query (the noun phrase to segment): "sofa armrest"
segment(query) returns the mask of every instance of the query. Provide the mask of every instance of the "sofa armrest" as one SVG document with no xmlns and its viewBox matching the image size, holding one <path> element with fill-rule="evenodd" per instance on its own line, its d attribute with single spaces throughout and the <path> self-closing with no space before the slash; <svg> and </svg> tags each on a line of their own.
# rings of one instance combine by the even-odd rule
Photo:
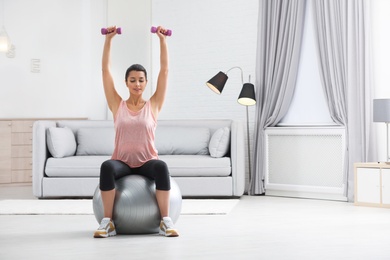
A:
<svg viewBox="0 0 390 260">
<path fill-rule="evenodd" d="M 44 171 L 47 158 L 49 157 L 49 153 L 47 148 L 46 139 L 46 130 L 50 127 L 56 126 L 55 121 L 47 121 L 39 120 L 34 123 L 33 128 L 33 141 L 32 139 L 33 147 L 32 159 L 33 159 L 32 173 L 33 195 L 39 198 L 43 197 L 42 183 L 45 175 Z"/>
<path fill-rule="evenodd" d="M 231 154 L 232 171 L 233 187 L 233 196 L 239 196 L 243 195 L 245 188 L 245 147 L 244 128 L 242 122 L 238 121 L 232 121 L 231 128 L 231 150 L 230 148 Z"/>
</svg>

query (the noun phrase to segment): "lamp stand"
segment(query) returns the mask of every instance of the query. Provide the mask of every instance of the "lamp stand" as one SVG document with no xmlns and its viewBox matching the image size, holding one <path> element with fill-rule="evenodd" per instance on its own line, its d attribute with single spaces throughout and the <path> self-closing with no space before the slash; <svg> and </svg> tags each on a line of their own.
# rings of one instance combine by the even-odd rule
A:
<svg viewBox="0 0 390 260">
<path fill-rule="evenodd" d="M 389 131 L 388 133 L 389 122 L 386 122 L 386 163 L 389 164 L 390 164 L 389 159 Z"/>
<path fill-rule="evenodd" d="M 247 143 L 248 155 L 249 171 L 249 183 L 251 180 L 251 162 L 250 147 L 250 143 L 249 136 L 250 138 L 249 131 L 249 117 L 248 106 L 246 106 L 246 116 L 247 132 Z"/>
<path fill-rule="evenodd" d="M 241 67 L 236 66 L 231 68 L 224 73 L 221 71 L 208 81 L 207 80 L 206 85 L 213 91 L 218 94 L 221 94 L 226 82 L 228 78 L 227 73 L 233 69 L 239 69 L 241 73 L 241 82 L 243 87 L 237 100 L 239 104 L 246 106 L 246 114 L 247 136 L 247 143 L 249 170 L 248 168 L 249 176 L 249 183 L 251 180 L 251 157 L 250 150 L 249 119 L 249 115 L 248 106 L 256 104 L 256 101 L 254 89 L 254 85 L 250 83 L 246 83 L 244 85 L 243 76 L 243 71 Z M 249 76 L 249 82 L 250 82 L 250 74 Z"/>
</svg>

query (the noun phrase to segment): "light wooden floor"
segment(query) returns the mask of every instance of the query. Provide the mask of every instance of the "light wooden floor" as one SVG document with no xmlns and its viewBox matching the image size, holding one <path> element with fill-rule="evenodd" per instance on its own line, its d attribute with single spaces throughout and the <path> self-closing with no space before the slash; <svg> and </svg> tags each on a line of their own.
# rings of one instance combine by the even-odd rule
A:
<svg viewBox="0 0 390 260">
<path fill-rule="evenodd" d="M 23 216 L 1 215 L 0 244 L 0 260 L 15 259 L 154 259 L 295 259 L 390 259 L 390 209 L 358 207 L 351 203 L 303 199 L 284 198 L 264 196 L 243 196 L 237 206 L 227 216 L 181 216 L 176 224 L 182 236 L 176 238 L 167 238 L 156 235 L 124 235 L 106 239 L 93 239 L 92 234 L 98 225 L 92 215 L 43 216 L 39 215 Z M 13 187 L 12 189 L 0 187 L 0 199 L 34 199 L 31 193 L 31 187 Z"/>
</svg>

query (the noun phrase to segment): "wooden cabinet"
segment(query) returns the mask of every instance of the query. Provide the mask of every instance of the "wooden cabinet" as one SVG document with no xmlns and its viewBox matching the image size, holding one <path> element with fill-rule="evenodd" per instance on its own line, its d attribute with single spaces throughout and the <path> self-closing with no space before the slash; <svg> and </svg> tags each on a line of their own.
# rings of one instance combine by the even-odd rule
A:
<svg viewBox="0 0 390 260">
<path fill-rule="evenodd" d="M 12 122 L 10 121 L 0 121 L 0 183 L 11 183 L 12 178 L 11 175 L 11 132 Z"/>
<path fill-rule="evenodd" d="M 32 129 L 34 120 L 2 120 L 0 123 L 0 183 L 25 183 L 31 182 L 32 178 Z"/>
<path fill-rule="evenodd" d="M 12 123 L 11 151 L 11 174 L 13 183 L 27 182 L 31 182 L 32 178 L 32 132 L 34 120 L 13 120 Z"/>
<path fill-rule="evenodd" d="M 355 163 L 354 167 L 355 181 L 355 205 L 369 206 L 384 207 L 390 207 L 390 164 L 382 163 Z"/>
</svg>

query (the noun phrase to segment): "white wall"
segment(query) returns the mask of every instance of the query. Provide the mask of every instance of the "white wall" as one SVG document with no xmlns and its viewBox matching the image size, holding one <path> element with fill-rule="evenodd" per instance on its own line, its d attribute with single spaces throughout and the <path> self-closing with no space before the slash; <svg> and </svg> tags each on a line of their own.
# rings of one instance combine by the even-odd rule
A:
<svg viewBox="0 0 390 260">
<path fill-rule="evenodd" d="M 89 68 L 91 54 L 88 47 L 90 39 L 89 33 L 90 14 L 87 0 L 82 2 L 75 0 L 66 2 L 38 0 L 30 1 L 21 0 L 9 1 L 3 1 L 5 8 L 5 25 L 12 42 L 15 46 L 15 58 L 7 58 L 3 52 L 0 56 L 0 79 L 1 89 L 0 102 L 1 106 L 0 117 L 29 117 L 40 116 L 44 117 L 59 116 L 86 116 L 88 110 L 84 105 L 79 107 L 71 105 L 70 100 L 77 104 L 83 102 L 87 90 L 84 86 L 88 83 L 91 73 Z M 31 59 L 41 59 L 41 73 L 30 73 L 30 65 Z"/>
<path fill-rule="evenodd" d="M 59 117 L 86 117 L 92 119 L 106 119 L 106 106 L 101 81 L 101 55 L 104 37 L 100 35 L 100 28 L 110 24 L 115 24 L 123 27 L 125 34 L 114 40 L 112 57 L 113 61 L 113 70 L 119 92 L 123 92 L 122 84 L 126 68 L 133 63 L 138 62 L 150 67 L 150 40 L 148 30 L 150 23 L 150 1 L 140 0 L 110 0 L 107 5 L 106 0 L 12 0 L 2 0 L 4 4 L 4 24 L 15 48 L 15 58 L 7 58 L 4 53 L 0 53 L 0 118 Z M 41 73 L 32 73 L 30 70 L 31 59 L 41 59 Z"/>
</svg>

